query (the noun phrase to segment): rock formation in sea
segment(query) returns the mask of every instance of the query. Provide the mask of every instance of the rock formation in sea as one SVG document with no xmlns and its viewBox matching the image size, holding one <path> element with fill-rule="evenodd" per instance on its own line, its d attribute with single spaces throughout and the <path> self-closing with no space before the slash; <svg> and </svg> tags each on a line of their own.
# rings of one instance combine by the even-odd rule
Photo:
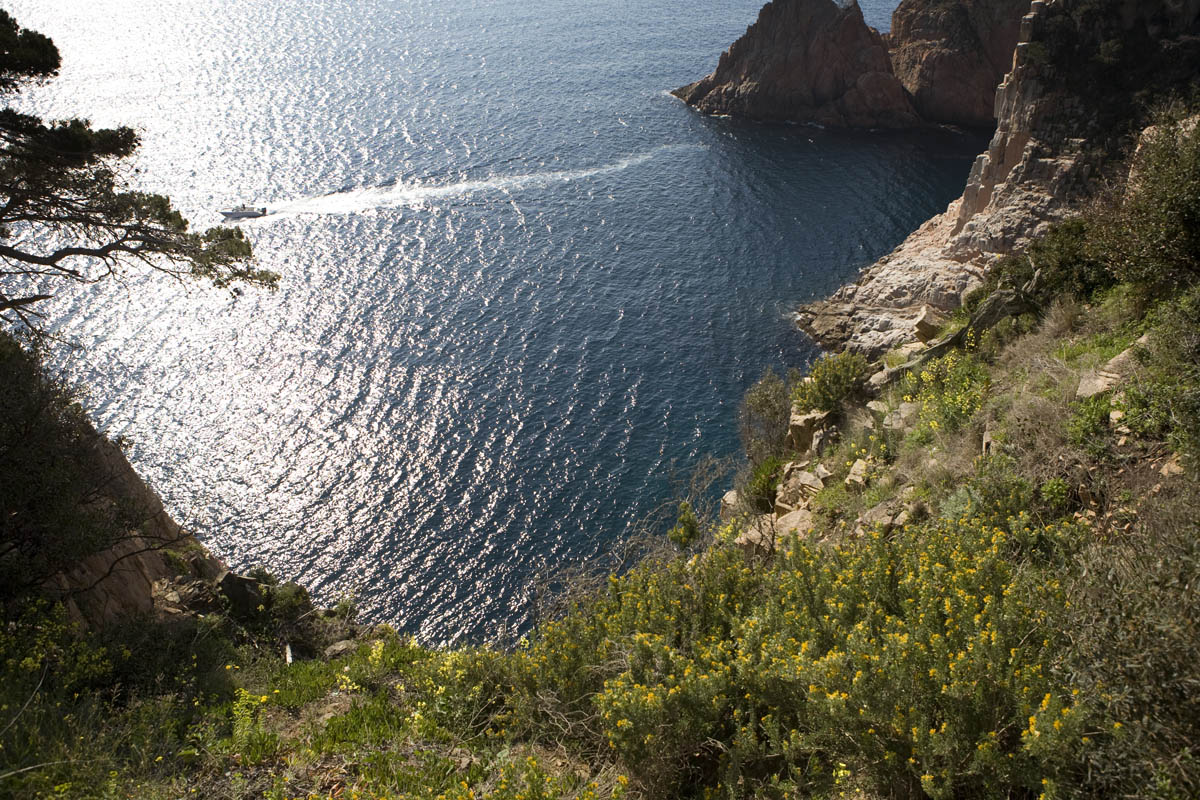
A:
<svg viewBox="0 0 1200 800">
<path fill-rule="evenodd" d="M 891 31 L 885 37 L 894 73 L 909 93 L 917 111 L 926 121 L 976 127 L 990 127 L 995 123 L 994 104 L 996 88 L 1010 68 L 1023 14 L 1029 10 L 1030 0 L 903 0 L 892 14 Z"/>
<path fill-rule="evenodd" d="M 1128 145 L 1137 132 L 1139 107 L 1148 101 L 1146 87 L 1155 87 L 1160 98 L 1186 89 L 1200 72 L 1200 2 L 1174 3 L 1163 0 L 1124 5 L 1124 12 L 1093 17 L 1079 3 L 1034 1 L 1022 24 L 1010 71 L 996 91 L 997 128 L 987 150 L 975 159 L 963 195 L 831 298 L 804 306 L 797 315 L 800 326 L 826 348 L 848 347 L 876 355 L 912 338 L 914 322 L 926 305 L 946 310 L 958 306 L 964 292 L 980 283 L 986 270 L 1002 256 L 1019 251 L 1051 222 L 1062 217 L 1081 195 L 1091 174 Z M 1119 52 L 1109 44 L 1115 41 L 1125 43 Z"/>
<path fill-rule="evenodd" d="M 720 58 L 716 71 L 701 80 L 675 90 L 673 94 L 703 112 L 762 120 L 808 122 L 834 126 L 867 127 L 912 127 L 921 121 L 893 70 L 883 38 L 866 24 L 856 0 L 840 6 L 832 0 L 772 0 L 763 7 L 757 20 Z"/>
</svg>

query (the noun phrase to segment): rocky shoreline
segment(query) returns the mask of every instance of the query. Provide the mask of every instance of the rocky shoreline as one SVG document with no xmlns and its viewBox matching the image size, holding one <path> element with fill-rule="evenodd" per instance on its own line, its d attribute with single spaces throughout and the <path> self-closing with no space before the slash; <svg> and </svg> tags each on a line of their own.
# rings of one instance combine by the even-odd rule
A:
<svg viewBox="0 0 1200 800">
<path fill-rule="evenodd" d="M 1094 166 L 1086 155 L 1085 139 L 1064 135 L 1063 121 L 1075 112 L 1075 103 L 1060 87 L 1052 68 L 1032 57 L 1031 45 L 1039 31 L 1039 22 L 1048 5 L 1042 0 L 1034 0 L 1023 19 L 1010 70 L 995 92 L 996 130 L 986 151 L 976 158 L 962 196 L 950 204 L 945 212 L 929 220 L 889 254 L 866 269 L 857 281 L 841 288 L 832 297 L 803 306 L 797 313 L 797 324 L 826 349 L 850 348 L 875 357 L 913 337 L 913 325 L 926 307 L 947 311 L 958 307 L 964 294 L 980 284 L 987 270 L 1002 257 L 1020 251 L 1051 222 L 1064 216 L 1070 203 L 1080 197 Z"/>
</svg>

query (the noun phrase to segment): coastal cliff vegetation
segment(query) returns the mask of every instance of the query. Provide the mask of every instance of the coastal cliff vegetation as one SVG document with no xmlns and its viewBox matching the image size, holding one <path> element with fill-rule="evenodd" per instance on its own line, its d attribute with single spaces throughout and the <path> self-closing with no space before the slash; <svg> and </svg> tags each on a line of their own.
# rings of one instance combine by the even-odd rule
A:
<svg viewBox="0 0 1200 800">
<path fill-rule="evenodd" d="M 382 626 L 356 625 L 351 605 L 314 610 L 302 589 L 267 576 L 208 576 L 189 539 L 165 548 L 177 576 L 165 582 L 150 613 L 105 626 L 83 626 L 42 578 L 140 525 L 96 485 L 75 448 L 90 435 L 76 398 L 40 365 L 36 349 L 0 336 L 0 571 L 4 626 L 0 633 L 0 796 L 27 798 L 662 798 L 1190 798 L 1200 796 L 1200 574 L 1200 240 L 1200 134 L 1187 105 L 1165 111 L 1126 159 L 1119 185 L 1096 187 L 1092 199 L 1002 262 L 941 328 L 872 362 L 855 353 L 829 354 L 802 376 L 769 376 L 749 392 L 740 418 L 747 456 L 736 487 L 712 518 L 688 501 L 651 556 L 621 573 L 579 583 L 562 598 L 563 611 L 513 642 L 448 649 L 431 648 Z"/>
</svg>

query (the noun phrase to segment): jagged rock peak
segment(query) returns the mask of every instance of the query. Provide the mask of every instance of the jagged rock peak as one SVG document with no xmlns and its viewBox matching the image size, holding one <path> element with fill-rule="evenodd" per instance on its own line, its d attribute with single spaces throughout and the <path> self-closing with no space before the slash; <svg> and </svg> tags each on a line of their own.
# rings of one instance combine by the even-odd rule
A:
<svg viewBox="0 0 1200 800">
<path fill-rule="evenodd" d="M 805 122 L 844 127 L 913 127 L 922 123 L 899 80 L 894 76 L 885 44 L 880 34 L 866 24 L 856 0 L 839 5 L 833 0 L 771 0 L 761 9 L 758 19 L 720 58 L 716 71 L 701 80 L 676 90 L 672 93 L 703 112 L 764 120 Z"/>
<path fill-rule="evenodd" d="M 893 13 L 891 31 L 885 38 L 889 48 L 894 72 L 911 96 L 918 113 L 927 121 L 977 127 L 993 126 L 996 88 L 1012 65 L 1013 53 L 1020 33 L 1022 18 L 1029 10 L 1031 0 L 903 0 Z"/>
</svg>

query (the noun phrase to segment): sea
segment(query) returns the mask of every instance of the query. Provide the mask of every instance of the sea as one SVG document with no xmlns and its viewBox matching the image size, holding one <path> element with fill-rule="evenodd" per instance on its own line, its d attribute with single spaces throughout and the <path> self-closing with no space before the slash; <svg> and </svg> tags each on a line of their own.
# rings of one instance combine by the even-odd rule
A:
<svg viewBox="0 0 1200 800">
<path fill-rule="evenodd" d="M 52 367 L 80 387 L 97 427 L 123 442 L 131 462 L 161 495 L 170 513 L 236 569 L 259 566 L 307 586 L 320 603 L 352 598 L 365 620 L 385 621 L 431 645 L 482 642 L 527 631 L 555 574 L 612 557 L 653 511 L 670 502 L 704 456 L 737 459 L 739 400 L 765 369 L 804 368 L 818 353 L 791 318 L 798 304 L 828 295 L 958 196 L 981 138 L 955 131 L 876 132 L 762 124 L 698 115 L 667 92 L 704 75 L 757 15 L 761 0 L 205 0 L 8 0 L 17 22 L 51 36 L 63 54 L 61 75 L 14 100 L 29 113 L 135 127 L 143 144 L 124 176 L 137 187 L 168 194 L 199 230 L 220 223 L 219 209 L 243 202 L 269 207 L 269 216 L 240 223 L 263 266 L 281 275 L 277 291 L 217 289 L 131 266 L 114 279 L 87 286 L 46 285 L 56 296 L 44 304 Z M 863 0 L 867 22 L 885 31 L 895 2 Z"/>
</svg>

